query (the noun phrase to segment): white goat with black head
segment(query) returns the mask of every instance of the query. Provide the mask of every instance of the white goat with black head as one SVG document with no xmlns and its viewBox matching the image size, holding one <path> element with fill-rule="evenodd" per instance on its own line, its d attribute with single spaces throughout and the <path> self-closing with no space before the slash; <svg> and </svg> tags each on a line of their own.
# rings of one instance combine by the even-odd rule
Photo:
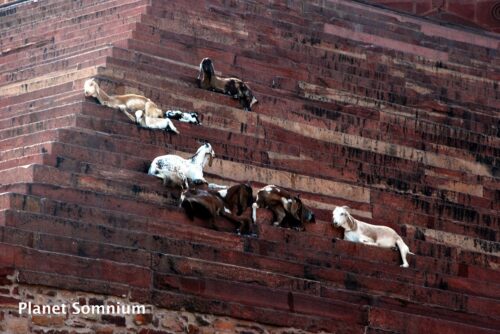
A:
<svg viewBox="0 0 500 334">
<path fill-rule="evenodd" d="M 189 181 L 196 185 L 197 184 L 207 183 L 203 176 L 203 169 L 207 164 L 211 166 L 215 154 L 210 144 L 205 142 L 190 159 L 185 159 L 177 155 L 166 155 L 157 157 L 153 160 L 149 169 L 148 174 L 155 176 L 162 179 L 165 185 L 176 186 L 186 189 L 189 187 Z"/>
</svg>

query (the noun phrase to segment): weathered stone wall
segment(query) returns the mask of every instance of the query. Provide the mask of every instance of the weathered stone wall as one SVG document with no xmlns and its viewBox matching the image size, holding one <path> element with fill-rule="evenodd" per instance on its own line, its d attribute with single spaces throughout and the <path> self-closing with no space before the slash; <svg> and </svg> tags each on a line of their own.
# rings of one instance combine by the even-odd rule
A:
<svg viewBox="0 0 500 334">
<path fill-rule="evenodd" d="M 433 19 L 442 22 L 489 30 L 495 32 L 500 32 L 500 2 L 496 0 L 464 0 L 460 1 L 450 0 L 435 1 L 431 0 L 366 0 L 364 2 L 378 4 L 388 8 L 406 12 L 415 15 Z"/>
<path fill-rule="evenodd" d="M 186 311 L 172 311 L 156 307 L 152 305 L 144 305 L 132 302 L 127 296 L 117 297 L 38 286 L 19 284 L 16 281 L 18 273 L 13 270 L 3 270 L 0 274 L 0 285 L 1 299 L 3 307 L 0 313 L 0 332 L 5 333 L 21 334 L 30 333 L 57 333 L 61 334 L 78 333 L 98 334 L 123 333 L 157 334 L 186 333 L 212 334 L 217 333 L 239 333 L 258 334 L 262 333 L 277 334 L 294 333 L 307 334 L 308 332 L 291 328 L 283 328 L 268 326 L 245 320 Z M 36 314 L 35 305 L 59 306 L 67 305 L 65 314 Z M 123 312 L 115 314 L 100 314 L 101 311 L 90 312 L 91 307 L 98 306 L 118 308 L 127 305 Z M 19 312 L 19 302 L 32 303 L 31 314 L 26 310 Z M 138 307 L 143 305 L 147 312 L 143 314 L 136 314 L 127 307 Z M 73 304 L 77 304 L 76 308 L 71 308 Z M 61 308 L 54 312 L 61 313 Z"/>
<path fill-rule="evenodd" d="M 87 333 L 101 328 L 107 333 L 156 333 L 177 331 L 198 332 L 246 332 L 425 333 L 497 333 L 500 326 L 500 279 L 499 90 L 499 39 L 491 33 L 448 27 L 352 1 L 256 1 L 57 0 L 26 3 L 0 17 L 0 269 L 0 325 L 7 332 L 16 327 L 42 333 Z M 255 190 L 271 182 L 291 189 L 314 209 L 318 221 L 301 232 L 275 228 L 266 209 L 258 209 L 258 238 L 238 236 L 224 219 L 217 220 L 218 232 L 200 220 L 189 221 L 172 194 L 145 171 L 153 157 L 170 152 L 189 157 L 204 140 L 212 143 L 217 157 L 206 173 L 208 181 L 226 184 L 247 180 Z M 180 135 L 137 128 L 120 112 L 102 106 L 82 95 L 83 81 L 94 76 L 107 92 L 145 94 L 165 109 L 172 108 L 199 112 L 203 125 L 176 124 Z M 15 305 L 29 296 L 41 299 L 124 301 L 152 306 L 155 311 L 150 323 L 138 326 L 134 318 L 58 319 L 17 317 Z M 409 257 L 410 268 L 402 269 L 398 253 L 339 240 L 343 233 L 331 225 L 331 211 L 338 205 L 349 205 L 358 219 L 395 228 L 416 255 Z M 246 79 L 260 101 L 252 112 L 244 112 L 232 98 L 197 88 L 195 80 L 201 58 L 212 57 L 217 71 Z M 172 319 L 172 328 L 163 326 L 165 317 Z"/>
</svg>

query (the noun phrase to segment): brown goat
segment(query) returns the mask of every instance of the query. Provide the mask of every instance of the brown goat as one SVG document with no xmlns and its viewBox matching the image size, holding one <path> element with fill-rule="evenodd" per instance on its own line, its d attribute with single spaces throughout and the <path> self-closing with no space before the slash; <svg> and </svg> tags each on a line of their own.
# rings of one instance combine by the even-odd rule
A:
<svg viewBox="0 0 500 334">
<path fill-rule="evenodd" d="M 256 221 L 256 212 L 257 208 L 269 208 L 273 213 L 275 221 L 272 224 L 276 226 L 287 227 L 299 230 L 304 230 L 304 223 L 307 222 L 314 223 L 315 221 L 314 213 L 306 206 L 302 202 L 298 196 L 294 196 L 288 191 L 274 185 L 268 185 L 258 191 L 255 203 L 253 203 L 252 208 L 253 208 L 252 217 L 254 224 Z"/>
<path fill-rule="evenodd" d="M 225 218 L 235 225 L 237 234 L 250 234 L 251 219 L 244 217 L 240 217 L 232 213 L 225 205 L 225 203 L 222 197 L 214 192 L 200 189 L 190 189 L 181 194 L 181 206 L 185 209 L 186 213 L 191 220 L 196 217 L 209 221 L 212 229 L 219 230 L 215 224 L 215 220 L 217 216 L 221 216 Z"/>
<path fill-rule="evenodd" d="M 226 207 L 234 214 L 240 216 L 247 208 L 251 207 L 254 201 L 252 188 L 247 184 L 238 184 L 225 189 L 219 190 L 217 191 L 218 195 L 222 198 L 224 202 Z"/>
<path fill-rule="evenodd" d="M 201 88 L 229 95 L 236 99 L 238 99 L 245 110 L 250 111 L 253 104 L 257 103 L 258 101 L 253 95 L 248 85 L 238 78 L 223 78 L 216 76 L 212 60 L 209 58 L 204 58 L 200 64 L 200 71 L 197 79 L 198 85 Z"/>
</svg>

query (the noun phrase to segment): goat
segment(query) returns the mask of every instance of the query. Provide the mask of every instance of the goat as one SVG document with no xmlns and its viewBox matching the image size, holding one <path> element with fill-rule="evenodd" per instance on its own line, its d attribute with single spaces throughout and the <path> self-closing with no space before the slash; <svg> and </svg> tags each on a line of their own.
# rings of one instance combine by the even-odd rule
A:
<svg viewBox="0 0 500 334">
<path fill-rule="evenodd" d="M 170 130 L 178 134 L 179 132 L 173 124 L 171 120 L 163 118 L 165 113 L 153 102 L 149 99 L 143 96 L 134 94 L 118 95 L 109 95 L 99 87 L 98 83 L 93 78 L 87 80 L 84 84 L 84 90 L 85 96 L 96 98 L 102 105 L 121 110 L 132 122 L 137 123 L 141 126 L 146 128 Z M 135 116 L 129 113 L 129 111 L 134 112 Z"/>
<path fill-rule="evenodd" d="M 385 248 L 393 248 L 397 246 L 399 250 L 403 263 L 400 267 L 408 267 L 409 265 L 406 258 L 407 254 L 413 254 L 403 240 L 392 228 L 385 226 L 381 226 L 369 224 L 356 219 L 351 215 L 347 206 L 343 206 L 341 207 L 336 207 L 332 214 L 332 222 L 337 227 L 342 227 L 344 230 L 344 240 Z"/>
<path fill-rule="evenodd" d="M 231 186 L 223 186 L 211 183 L 209 184 L 204 183 L 202 184 L 193 185 L 193 189 L 194 188 L 207 191 L 222 198 L 224 202 L 226 207 L 235 215 L 240 216 L 247 208 L 251 207 L 253 202 L 254 202 L 253 191 L 250 185 L 246 183 L 242 183 Z"/>
<path fill-rule="evenodd" d="M 203 169 L 207 163 L 211 166 L 215 154 L 210 144 L 208 143 L 203 144 L 191 158 L 185 159 L 176 155 L 167 155 L 156 157 L 152 162 L 148 171 L 148 174 L 163 179 L 164 185 L 168 185 L 179 186 L 183 189 L 188 189 L 189 185 L 188 181 L 198 184 L 207 183 L 203 176 Z"/>
<path fill-rule="evenodd" d="M 199 119 L 198 113 L 194 112 L 183 112 L 179 110 L 168 110 L 165 112 L 165 116 L 170 119 L 174 119 L 183 122 L 197 125 L 201 125 L 201 123 Z"/>
<path fill-rule="evenodd" d="M 224 202 L 226 207 L 235 215 L 240 216 L 247 208 L 251 207 L 254 201 L 252 188 L 247 184 L 238 184 L 225 189 L 217 190 L 217 194 L 222 198 Z"/>
<path fill-rule="evenodd" d="M 181 194 L 181 206 L 186 212 L 186 213 L 191 220 L 196 217 L 209 221 L 213 230 L 219 230 L 215 224 L 215 219 L 218 215 L 224 217 L 234 224 L 236 228 L 236 232 L 239 236 L 240 233 L 246 234 L 250 233 L 251 219 L 244 217 L 239 217 L 235 215 L 226 207 L 223 199 L 219 196 L 210 191 L 199 189 L 188 189 Z"/>
<path fill-rule="evenodd" d="M 290 227 L 297 230 L 304 230 L 304 222 L 315 223 L 315 218 L 314 213 L 306 206 L 302 202 L 298 196 L 294 196 L 288 191 L 280 187 L 273 185 L 268 185 L 258 191 L 255 202 L 252 205 L 252 217 L 254 224 L 256 221 L 256 212 L 257 208 L 268 208 L 273 212 L 274 218 L 273 226 Z"/>
<path fill-rule="evenodd" d="M 245 111 L 251 111 L 251 106 L 258 102 L 256 98 L 253 95 L 248 85 L 238 78 L 222 78 L 217 76 L 214 69 L 213 62 L 210 58 L 204 58 L 200 64 L 199 74 L 197 80 L 199 88 L 210 90 L 232 96 L 234 99 L 238 99 L 243 107 Z"/>
</svg>

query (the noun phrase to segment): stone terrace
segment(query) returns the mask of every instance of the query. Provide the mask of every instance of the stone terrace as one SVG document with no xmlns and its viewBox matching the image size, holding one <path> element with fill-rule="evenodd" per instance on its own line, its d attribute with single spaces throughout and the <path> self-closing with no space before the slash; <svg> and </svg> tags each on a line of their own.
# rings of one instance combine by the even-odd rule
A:
<svg viewBox="0 0 500 334">
<path fill-rule="evenodd" d="M 187 0 L 183 1 L 135 0 L 39 1 L 0 8 L 0 330 L 5 332 L 68 333 L 79 327 L 78 333 L 119 333 L 125 330 L 136 333 L 204 332 L 245 332 L 235 322 L 246 321 L 245 333 L 275 332 L 410 333 L 500 333 L 500 120 L 498 35 L 442 26 L 417 18 L 350 1 Z M 238 237 L 220 220 L 222 231 L 209 230 L 201 220 L 189 221 L 161 181 L 145 174 L 150 160 L 167 152 L 190 156 L 203 141 L 210 141 L 218 157 L 206 172 L 211 182 L 230 184 L 248 180 L 255 189 L 271 183 L 298 191 L 320 220 L 300 232 L 271 227 L 267 210 L 259 210 L 259 237 Z M 202 330 L 203 322 L 174 324 L 153 318 L 145 322 L 118 317 L 87 320 L 17 317 L 17 302 L 38 294 L 104 302 L 113 297 L 146 304 L 163 311 L 210 314 L 226 325 Z M 102 106 L 82 95 L 83 81 L 96 76 L 105 90 L 117 94 L 133 92 L 149 97 L 163 107 L 200 112 L 203 127 L 176 123 L 181 135 L 136 128 L 122 113 Z M 337 205 L 349 205 L 360 220 L 394 227 L 417 256 L 410 256 L 410 268 L 402 269 L 397 252 L 337 240 L 343 234 L 330 225 L 331 211 Z M 218 72 L 247 80 L 260 101 L 251 113 L 243 112 L 236 100 L 196 88 L 195 80 L 201 58 L 212 57 Z"/>
</svg>

